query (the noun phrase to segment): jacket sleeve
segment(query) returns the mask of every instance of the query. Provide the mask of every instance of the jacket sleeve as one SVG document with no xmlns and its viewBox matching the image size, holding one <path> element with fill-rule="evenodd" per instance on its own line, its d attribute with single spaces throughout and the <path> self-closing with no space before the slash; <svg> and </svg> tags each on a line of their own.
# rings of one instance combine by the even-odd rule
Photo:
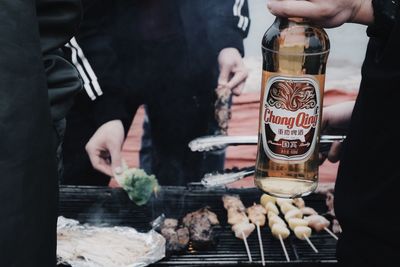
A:
<svg viewBox="0 0 400 267">
<path fill-rule="evenodd" d="M 37 15 L 38 19 L 42 51 L 45 54 L 53 50 L 61 47 L 77 32 L 82 15 L 82 8 L 80 0 L 37 0 Z"/>
<path fill-rule="evenodd" d="M 201 1 L 202 14 L 205 16 L 205 20 L 207 24 L 207 32 L 208 40 L 212 47 L 215 54 L 217 55 L 224 48 L 229 47 L 233 47 L 238 49 L 240 53 L 244 56 L 244 52 L 243 39 L 247 37 L 249 31 L 250 23 L 248 4 L 247 0 L 209 0 L 205 1 Z"/>
<path fill-rule="evenodd" d="M 374 12 L 374 23 L 368 27 L 367 33 L 370 37 L 387 38 L 390 34 L 391 31 L 396 23 L 396 21 L 399 17 L 400 1 L 398 0 L 372 0 L 372 4 Z"/>
<path fill-rule="evenodd" d="M 76 66 L 84 82 L 84 88 L 89 97 L 94 101 L 95 122 L 98 127 L 106 122 L 117 119 L 125 122 L 129 120 L 129 114 L 126 110 L 122 94 L 122 87 L 121 76 L 118 65 L 117 56 L 113 47 L 113 39 L 109 31 L 112 24 L 111 18 L 111 14 L 114 7 L 114 1 L 98 0 L 84 0 L 83 3 L 84 12 L 83 19 L 78 32 L 74 38 L 70 40 L 66 47 L 69 50 L 73 64 Z"/>
<path fill-rule="evenodd" d="M 39 24 L 40 40 L 41 48 L 43 56 L 43 62 L 47 79 L 48 94 L 53 122 L 63 119 L 66 115 L 73 103 L 74 96 L 81 90 L 82 86 L 81 79 L 76 69 L 71 63 L 66 60 L 61 48 L 76 34 L 82 18 L 82 6 L 80 0 L 36 0 L 36 10 Z"/>
</svg>

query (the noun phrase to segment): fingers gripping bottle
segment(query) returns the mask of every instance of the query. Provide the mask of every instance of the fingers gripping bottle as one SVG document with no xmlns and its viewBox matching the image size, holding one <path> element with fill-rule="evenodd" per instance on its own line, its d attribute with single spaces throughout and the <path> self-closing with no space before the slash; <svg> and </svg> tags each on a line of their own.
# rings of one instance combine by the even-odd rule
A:
<svg viewBox="0 0 400 267">
<path fill-rule="evenodd" d="M 262 41 L 263 68 L 260 109 L 259 133 L 255 180 L 258 187 L 265 192 L 273 196 L 292 198 L 308 195 L 314 191 L 318 184 L 318 151 L 325 79 L 326 66 L 330 45 L 328 36 L 324 29 L 298 18 L 283 18 L 277 17 L 265 34 Z"/>
</svg>

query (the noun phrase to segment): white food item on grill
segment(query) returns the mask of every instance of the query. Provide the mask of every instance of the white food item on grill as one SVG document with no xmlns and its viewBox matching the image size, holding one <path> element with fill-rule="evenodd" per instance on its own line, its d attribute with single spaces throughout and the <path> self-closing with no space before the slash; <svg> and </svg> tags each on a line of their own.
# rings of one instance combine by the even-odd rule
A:
<svg viewBox="0 0 400 267">
<path fill-rule="evenodd" d="M 304 208 L 300 208 L 300 209 L 304 216 L 313 215 L 319 214 L 312 208 L 310 207 L 302 207 Z"/>
<path fill-rule="evenodd" d="M 277 214 L 279 214 L 279 210 L 275 204 L 271 202 L 267 202 L 267 204 L 263 207 L 266 209 L 267 213 L 270 212 Z"/>
<path fill-rule="evenodd" d="M 294 231 L 294 229 L 298 226 L 308 226 L 308 221 L 304 220 L 306 219 L 296 218 L 291 218 L 288 220 L 289 228 Z"/>
<path fill-rule="evenodd" d="M 244 234 L 246 238 L 255 230 L 255 225 L 251 223 L 245 222 L 237 224 L 236 224 L 232 226 L 232 230 L 234 231 L 236 237 L 240 239 L 243 239 L 243 234 Z"/>
<path fill-rule="evenodd" d="M 287 221 L 291 218 L 302 218 L 303 216 L 302 212 L 298 209 L 292 209 L 294 210 L 289 210 L 285 215 L 285 220 Z"/>
<path fill-rule="evenodd" d="M 276 202 L 276 197 L 274 197 L 264 193 L 261 197 L 260 200 L 260 204 L 265 207 L 268 202 L 272 202 L 274 205 Z"/>
<path fill-rule="evenodd" d="M 290 234 L 290 232 L 288 228 L 284 225 L 277 223 L 278 224 L 274 224 L 271 228 L 272 235 L 276 238 L 277 238 L 278 240 L 280 235 L 282 239 L 286 239 Z"/>
<path fill-rule="evenodd" d="M 267 211 L 262 205 L 258 204 L 253 204 L 253 205 L 247 208 L 247 213 L 249 214 L 254 213 L 267 214 Z"/>
<path fill-rule="evenodd" d="M 271 217 L 275 216 L 279 215 L 278 214 L 271 211 L 268 211 L 267 215 L 268 221 Z"/>
<path fill-rule="evenodd" d="M 224 195 L 222 198 L 222 200 L 224 204 L 224 208 L 227 210 L 231 209 L 232 208 L 238 209 L 241 211 L 245 211 L 245 207 L 239 197 L 240 196 L 232 195 Z"/>
<path fill-rule="evenodd" d="M 293 199 L 283 198 L 276 198 L 276 202 L 278 206 L 280 206 L 284 203 L 292 204 L 293 203 Z"/>
<path fill-rule="evenodd" d="M 247 213 L 249 218 L 251 222 L 255 224 L 259 224 L 259 226 L 264 226 L 266 221 L 266 217 L 265 215 L 267 212 L 265 208 L 262 205 L 258 204 L 254 204 L 254 205 L 247 208 Z"/>
<path fill-rule="evenodd" d="M 285 222 L 282 218 L 277 215 L 274 216 L 273 215 L 270 219 L 269 217 L 269 227 L 272 228 L 272 226 L 276 224 L 280 224 L 286 227 L 286 223 Z"/>
<path fill-rule="evenodd" d="M 233 209 L 229 209 L 227 214 L 228 220 L 228 224 L 233 225 L 247 222 L 247 223 L 249 222 L 249 218 L 247 216 L 245 212 L 243 212 Z"/>
<path fill-rule="evenodd" d="M 309 223 L 307 224 L 315 230 L 315 231 L 319 232 L 323 230 L 328 227 L 329 227 L 330 223 L 326 218 L 320 215 L 313 215 L 303 218 Z"/>
<path fill-rule="evenodd" d="M 119 267 L 134 266 L 147 264 L 148 265 L 162 259 L 165 255 L 165 238 L 153 230 L 147 233 L 138 233 L 135 229 L 128 227 L 101 227 L 82 225 L 78 222 L 74 220 L 59 217 L 57 229 L 57 256 L 59 259 L 59 263 L 67 263 L 72 266 L 81 267 Z"/>
<path fill-rule="evenodd" d="M 293 205 L 289 203 L 282 203 L 280 206 L 280 210 L 281 210 L 283 214 L 286 214 L 288 211 L 293 210 L 299 209 Z"/>
<path fill-rule="evenodd" d="M 294 230 L 295 236 L 299 239 L 303 240 L 310 237 L 312 232 L 311 228 L 307 226 L 298 226 L 294 228 Z"/>
<path fill-rule="evenodd" d="M 256 225 L 258 224 L 261 228 L 262 227 L 265 225 L 266 222 L 266 219 L 265 215 L 261 214 L 253 214 L 249 215 L 249 217 L 250 221 Z"/>
<path fill-rule="evenodd" d="M 293 199 L 293 203 L 296 207 L 300 208 L 304 208 L 305 207 L 305 203 L 303 199 L 301 198 L 295 198 Z"/>
</svg>

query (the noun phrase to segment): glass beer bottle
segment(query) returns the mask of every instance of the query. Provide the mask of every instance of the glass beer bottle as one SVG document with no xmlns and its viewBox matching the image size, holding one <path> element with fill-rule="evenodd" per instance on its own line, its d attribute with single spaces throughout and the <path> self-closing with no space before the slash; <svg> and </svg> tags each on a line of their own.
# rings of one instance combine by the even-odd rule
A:
<svg viewBox="0 0 400 267">
<path fill-rule="evenodd" d="M 289 19 L 277 17 L 272 25 L 266 32 L 262 41 L 263 69 L 260 108 L 259 135 L 255 179 L 256 184 L 260 189 L 269 194 L 280 197 L 293 198 L 307 195 L 313 192 L 318 184 L 318 154 L 320 127 L 320 121 L 322 113 L 326 66 L 330 45 L 328 36 L 324 29 L 298 18 Z"/>
</svg>

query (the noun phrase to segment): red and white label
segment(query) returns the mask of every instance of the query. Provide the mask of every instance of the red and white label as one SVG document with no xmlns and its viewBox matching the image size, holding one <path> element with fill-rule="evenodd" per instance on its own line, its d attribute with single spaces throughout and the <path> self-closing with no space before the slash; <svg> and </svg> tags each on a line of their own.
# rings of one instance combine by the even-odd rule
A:
<svg viewBox="0 0 400 267">
<path fill-rule="evenodd" d="M 311 77 L 292 77 L 276 76 L 270 78 L 267 82 L 263 101 L 262 124 L 262 135 L 265 152 L 269 158 L 279 160 L 303 161 L 309 158 L 315 147 L 319 124 L 320 108 L 321 102 L 318 82 Z"/>
</svg>

